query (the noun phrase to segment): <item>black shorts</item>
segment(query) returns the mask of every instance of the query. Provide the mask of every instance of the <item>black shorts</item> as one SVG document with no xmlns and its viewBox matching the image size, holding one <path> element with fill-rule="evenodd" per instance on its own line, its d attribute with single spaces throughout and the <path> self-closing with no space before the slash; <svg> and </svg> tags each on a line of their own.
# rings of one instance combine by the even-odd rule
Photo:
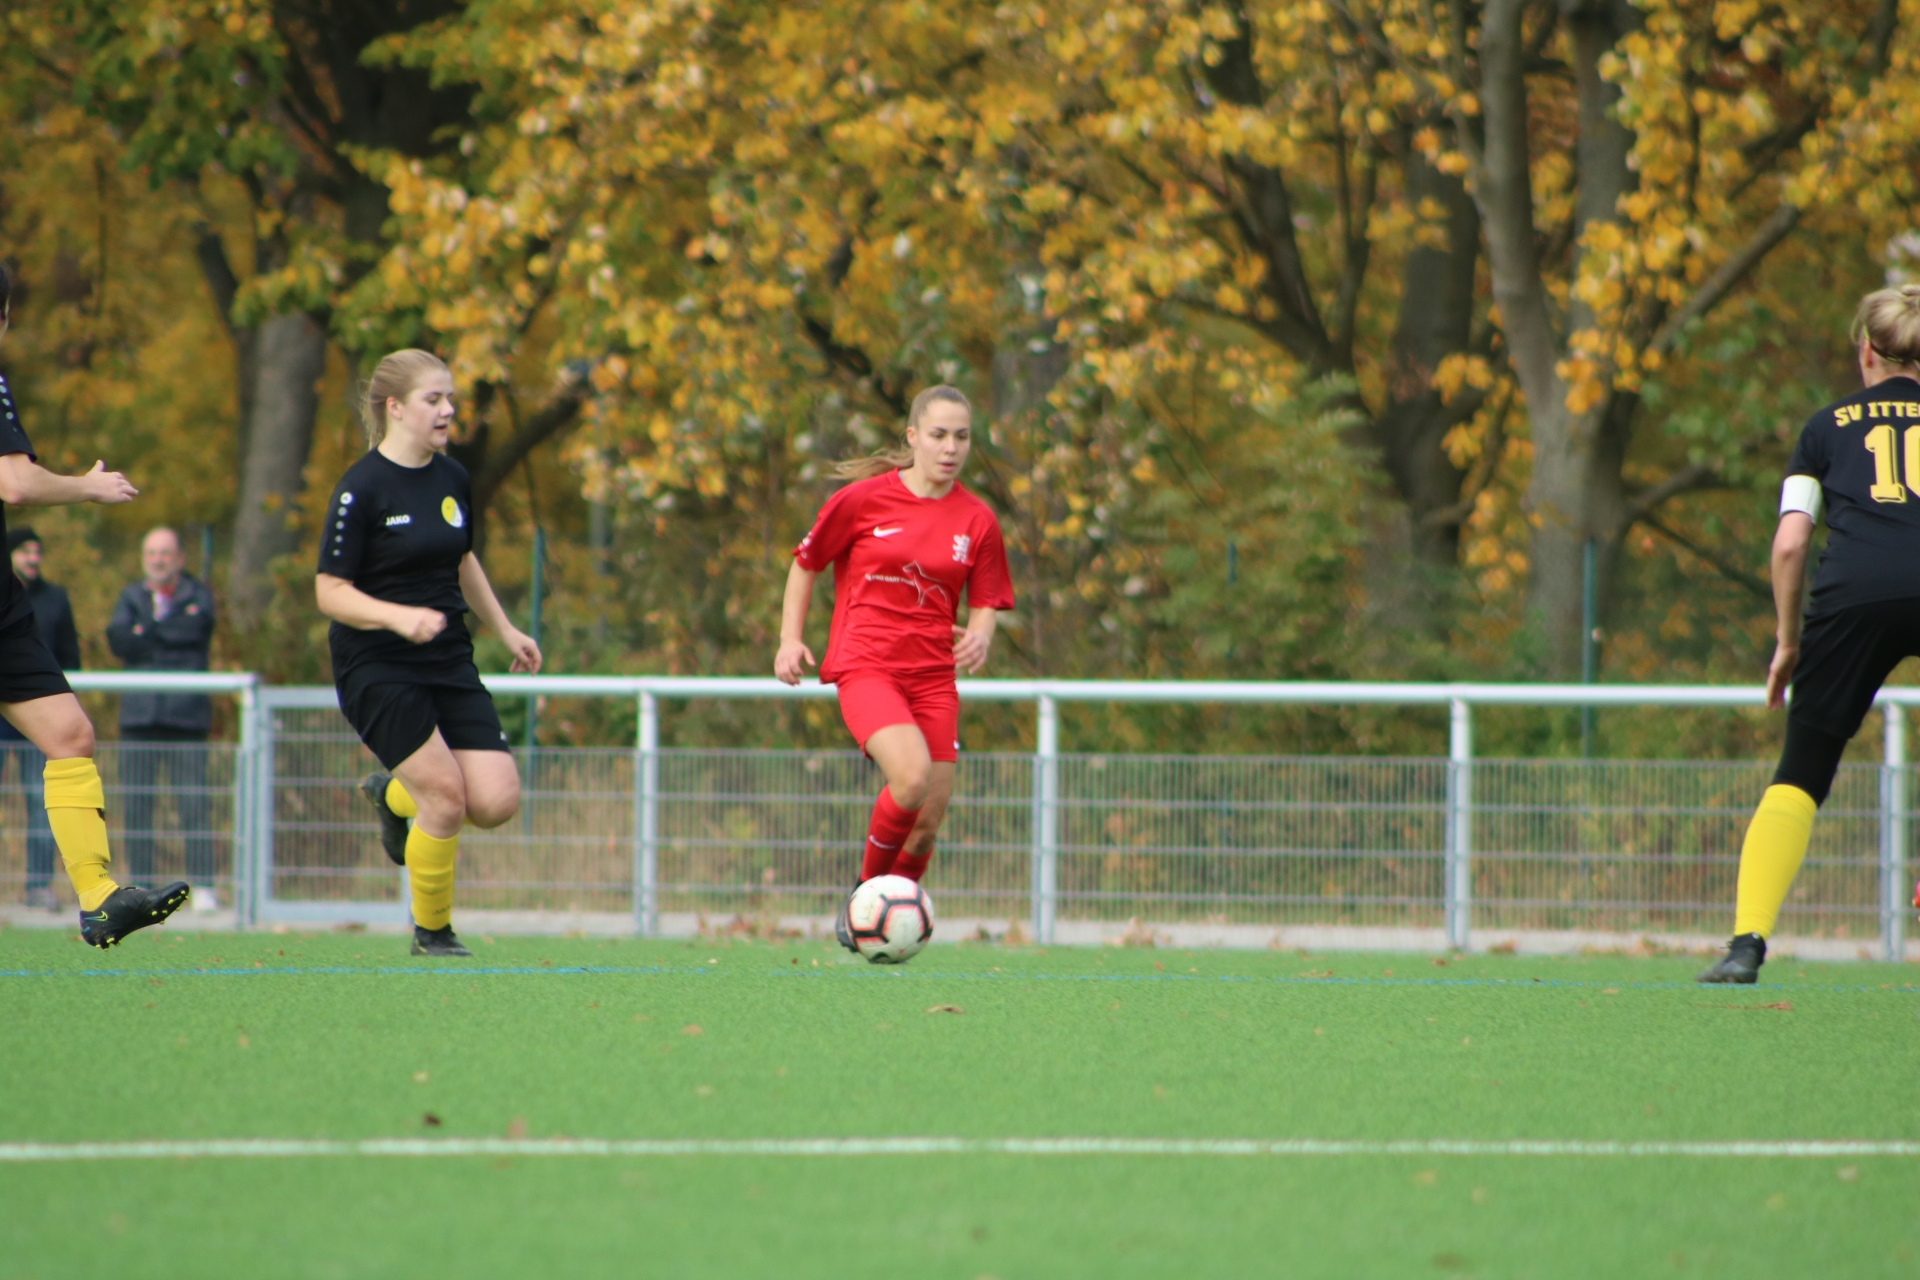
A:
<svg viewBox="0 0 1920 1280">
<path fill-rule="evenodd" d="M 21 703 L 72 691 L 59 664 L 41 638 L 34 616 L 29 612 L 23 617 L 0 628 L 0 704 Z"/>
<path fill-rule="evenodd" d="M 1845 740 L 1854 736 L 1887 677 L 1904 657 L 1920 656 L 1920 599 L 1902 599 L 1849 606 L 1806 620 L 1800 654 L 1791 682 L 1790 719 Z"/>
<path fill-rule="evenodd" d="M 482 688 L 453 687 L 413 682 L 361 682 L 350 680 L 336 685 L 341 709 L 360 737 L 388 771 L 393 769 L 427 743 L 437 728 L 450 750 L 511 750 L 491 696 Z"/>
</svg>

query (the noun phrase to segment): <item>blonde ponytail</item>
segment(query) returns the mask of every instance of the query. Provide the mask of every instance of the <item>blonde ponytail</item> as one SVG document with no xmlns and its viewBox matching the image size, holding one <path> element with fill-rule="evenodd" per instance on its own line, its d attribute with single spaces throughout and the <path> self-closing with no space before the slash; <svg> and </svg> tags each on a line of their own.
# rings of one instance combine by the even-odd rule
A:
<svg viewBox="0 0 1920 1280">
<path fill-rule="evenodd" d="M 1884 361 L 1902 365 L 1920 365 L 1920 285 L 1909 284 L 1876 290 L 1862 299 L 1849 333 L 1856 346 L 1864 338 Z"/>
<path fill-rule="evenodd" d="M 911 466 L 913 459 L 912 449 L 902 445 L 863 457 L 841 461 L 834 466 L 833 474 L 836 478 L 852 480 L 866 479 Z M 917 428 L 927 408 L 937 402 L 956 403 L 971 415 L 971 405 L 964 393 L 952 385 L 938 384 L 919 391 L 911 405 L 907 425 L 908 429 Z"/>
</svg>

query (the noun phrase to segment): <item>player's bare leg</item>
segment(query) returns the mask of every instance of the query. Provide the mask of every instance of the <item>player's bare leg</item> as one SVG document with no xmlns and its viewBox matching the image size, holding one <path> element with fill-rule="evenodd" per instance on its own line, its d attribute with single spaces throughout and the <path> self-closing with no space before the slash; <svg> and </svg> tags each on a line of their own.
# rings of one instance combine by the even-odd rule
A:
<svg viewBox="0 0 1920 1280">
<path fill-rule="evenodd" d="M 111 855 L 104 815 L 104 788 L 94 761 L 95 735 L 91 722 L 73 693 L 62 693 L 18 703 L 0 704 L 0 713 L 45 755 L 45 799 L 49 824 L 81 906 L 81 933 L 87 943 L 105 950 L 135 930 L 161 922 L 187 901 L 191 890 L 185 882 L 175 882 L 157 890 L 119 885 L 110 876 Z"/>
</svg>

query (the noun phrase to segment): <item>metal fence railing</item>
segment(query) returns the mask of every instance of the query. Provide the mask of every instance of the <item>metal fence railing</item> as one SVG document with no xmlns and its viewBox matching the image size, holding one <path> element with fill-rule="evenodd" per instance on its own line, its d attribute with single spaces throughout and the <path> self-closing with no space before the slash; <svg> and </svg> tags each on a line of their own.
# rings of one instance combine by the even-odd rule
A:
<svg viewBox="0 0 1920 1280">
<path fill-rule="evenodd" d="M 965 681 L 963 698 L 1036 704 L 1034 752 L 965 755 L 931 883 L 947 918 L 1022 919 L 1038 940 L 1054 939 L 1063 921 L 1422 927 L 1464 948 L 1475 929 L 1719 934 L 1726 929 L 1742 834 L 1771 766 L 1743 763 L 1480 759 L 1473 752 L 1473 710 L 1489 706 L 1759 706 L 1757 687 Z M 639 723 L 633 748 L 543 748 L 526 758 L 523 814 L 503 828 L 462 837 L 461 908 L 626 914 L 641 934 L 659 932 L 665 916 L 826 916 L 844 893 L 879 776 L 857 751 L 666 749 L 659 745 L 663 701 L 832 697 L 831 688 L 743 678 L 505 676 L 487 678 L 496 694 L 631 698 Z M 217 893 L 231 895 L 239 923 L 404 920 L 404 877 L 383 858 L 356 783 L 373 761 L 343 721 L 329 687 L 264 687 L 245 674 L 163 678 L 88 672 L 75 686 L 105 692 L 161 687 L 238 696 L 239 741 L 196 747 L 101 744 L 117 850 L 149 851 L 156 876 L 213 868 Z M 1430 705 L 1449 709 L 1448 754 L 1425 758 L 1069 754 L 1059 751 L 1059 709 L 1064 702 Z M 1882 692 L 1883 764 L 1843 766 L 1782 922 L 1783 933 L 1871 941 L 1889 958 L 1904 954 L 1910 779 L 1904 707 L 1920 702 L 1920 688 Z M 0 885 L 31 883 L 27 789 L 4 747 L 0 754 Z"/>
</svg>

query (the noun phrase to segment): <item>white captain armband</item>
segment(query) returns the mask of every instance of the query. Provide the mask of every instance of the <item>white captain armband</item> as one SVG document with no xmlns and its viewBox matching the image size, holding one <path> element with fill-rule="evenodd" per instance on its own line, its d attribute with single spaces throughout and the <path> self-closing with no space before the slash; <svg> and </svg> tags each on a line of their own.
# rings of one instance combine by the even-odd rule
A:
<svg viewBox="0 0 1920 1280">
<path fill-rule="evenodd" d="M 1822 513 L 1823 493 L 1821 483 L 1816 477 L 1796 474 L 1786 477 L 1782 489 L 1780 512 L 1782 516 L 1790 512 L 1800 512 L 1808 515 L 1817 524 Z"/>
</svg>

